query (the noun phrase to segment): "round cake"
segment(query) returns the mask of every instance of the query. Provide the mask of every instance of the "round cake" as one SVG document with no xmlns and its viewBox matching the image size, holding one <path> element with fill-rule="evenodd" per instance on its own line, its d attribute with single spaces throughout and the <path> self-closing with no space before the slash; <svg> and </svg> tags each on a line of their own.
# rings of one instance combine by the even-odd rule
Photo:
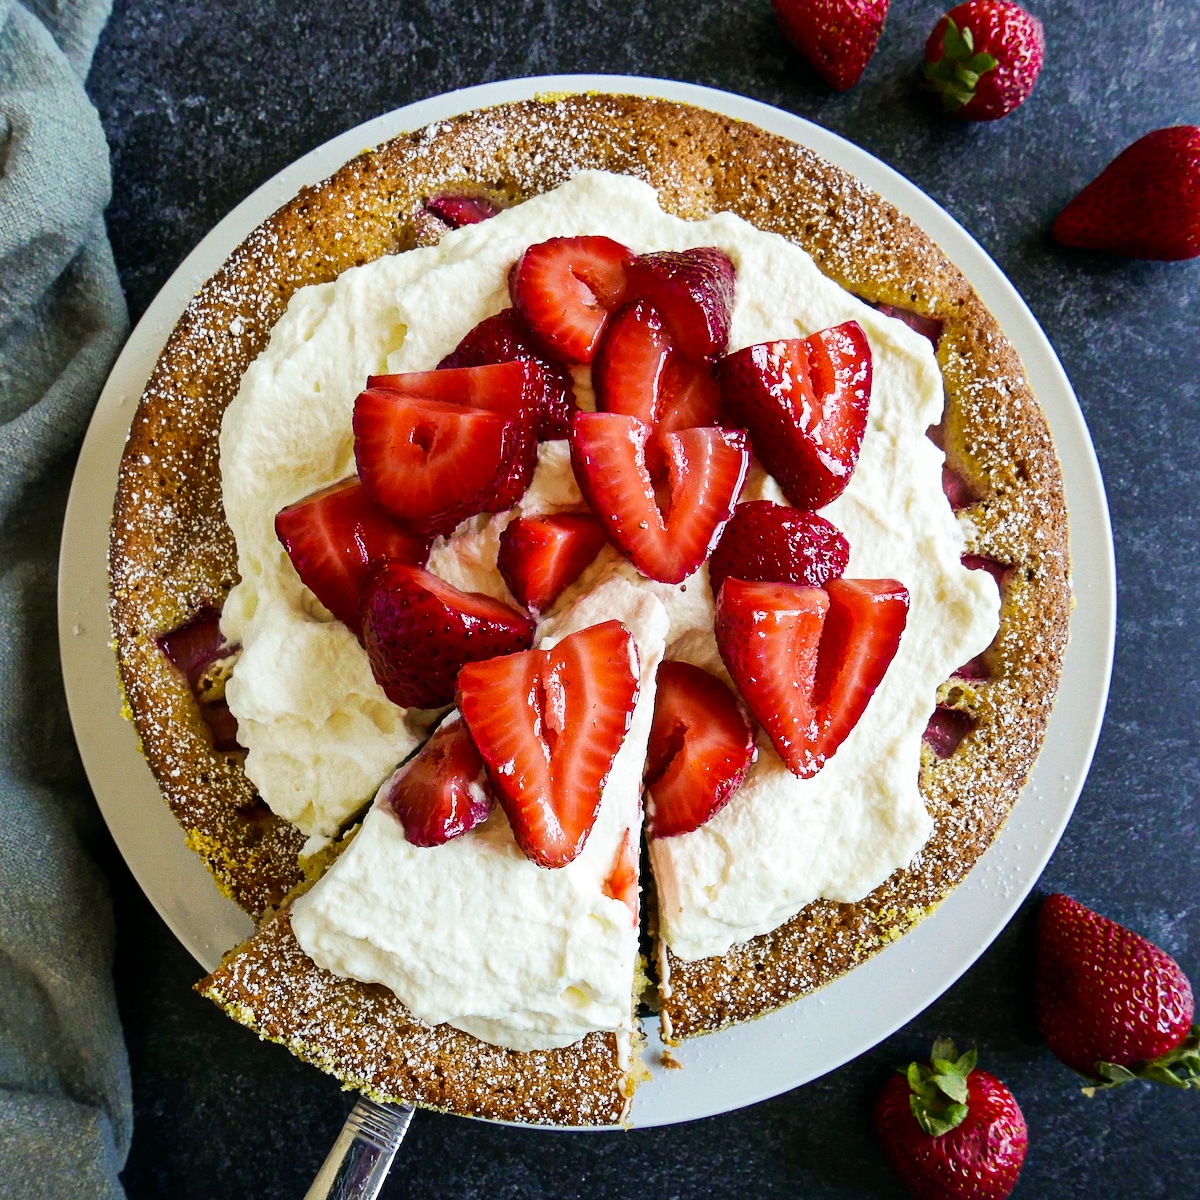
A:
<svg viewBox="0 0 1200 1200">
<path fill-rule="evenodd" d="M 222 418 L 297 291 L 334 280 L 349 268 L 435 242 L 449 229 L 432 200 L 450 196 L 505 210 L 593 170 L 648 182 L 664 212 L 694 223 L 727 212 L 799 246 L 838 287 L 914 327 L 934 342 L 946 398 L 944 418 L 931 433 L 946 455 L 945 491 L 966 535 L 967 566 L 986 569 L 1000 586 L 999 632 L 989 647 L 943 681 L 920 758 L 920 791 L 933 831 L 914 858 L 859 900 L 816 899 L 781 924 L 704 956 L 678 956 L 661 938 L 652 949 L 664 1037 L 685 1038 L 766 1012 L 842 974 L 913 925 L 959 882 L 999 830 L 1036 758 L 1058 679 L 1070 611 L 1066 515 L 1054 446 L 1014 350 L 956 268 L 920 230 L 862 184 L 800 146 L 703 110 L 635 97 L 571 96 L 482 110 L 402 137 L 356 159 L 319 187 L 305 190 L 255 231 L 189 305 L 148 383 L 124 454 L 114 512 L 110 561 L 114 619 L 122 681 L 143 750 L 188 838 L 223 888 L 264 925 L 200 987 L 239 1019 L 375 1096 L 507 1119 L 562 1124 L 613 1124 L 623 1119 L 638 1071 L 634 1046 L 602 1028 L 560 1046 L 504 1046 L 412 1015 L 390 989 L 319 968 L 297 943 L 290 922 L 297 897 L 352 841 L 354 812 L 329 829 L 291 811 L 289 821 L 270 810 L 250 781 L 223 696 L 229 660 L 217 619 L 238 579 L 238 546 L 226 518 L 219 445 Z M 644 906 L 654 917 L 650 878 L 643 874 Z"/>
</svg>

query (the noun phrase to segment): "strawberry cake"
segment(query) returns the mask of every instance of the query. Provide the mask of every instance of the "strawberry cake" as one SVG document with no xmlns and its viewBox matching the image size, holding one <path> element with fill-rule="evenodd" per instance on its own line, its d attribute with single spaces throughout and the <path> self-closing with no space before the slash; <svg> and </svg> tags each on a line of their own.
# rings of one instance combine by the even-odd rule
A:
<svg viewBox="0 0 1200 1200">
<path fill-rule="evenodd" d="M 387 143 L 301 195 L 254 232 L 188 307 L 146 389 L 122 464 L 110 552 L 114 619 L 123 685 L 145 754 L 188 837 L 228 893 L 262 923 L 199 988 L 236 1018 L 369 1094 L 475 1115 L 559 1125 L 621 1123 L 639 1078 L 640 1011 L 656 1010 L 668 1042 L 762 1014 L 840 975 L 913 925 L 959 881 L 1001 826 L 1036 756 L 1059 675 L 1069 604 L 1066 514 L 1054 448 L 1013 349 L 963 279 L 929 239 L 864 186 L 800 147 L 702 110 L 633 97 L 575 96 L 486 109 Z"/>
</svg>

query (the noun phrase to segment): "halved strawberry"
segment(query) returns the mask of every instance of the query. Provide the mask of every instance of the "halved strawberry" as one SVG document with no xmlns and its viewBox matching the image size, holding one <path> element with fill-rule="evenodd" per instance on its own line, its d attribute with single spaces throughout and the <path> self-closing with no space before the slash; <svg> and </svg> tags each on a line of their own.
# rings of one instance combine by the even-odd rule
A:
<svg viewBox="0 0 1200 1200">
<path fill-rule="evenodd" d="M 326 608 L 357 635 L 359 631 L 358 607 L 362 583 L 373 564 L 385 558 L 423 567 L 428 555 L 429 538 L 397 523 L 370 498 L 360 481 L 355 476 L 319 491 L 281 510 L 275 518 L 274 528 L 300 578 Z"/>
<path fill-rule="evenodd" d="M 820 587 L 843 574 L 848 561 L 849 545 L 843 534 L 830 522 L 817 514 L 760 500 L 738 504 L 709 560 L 709 575 L 713 596 L 717 595 L 725 579 L 730 576 L 741 580 L 785 582 Z"/>
<path fill-rule="evenodd" d="M 499 210 L 487 197 L 450 193 L 446 193 L 428 198 L 424 201 L 425 209 L 437 217 L 452 229 L 481 222 L 496 215 Z"/>
<path fill-rule="evenodd" d="M 614 860 L 612 868 L 602 887 L 603 893 L 611 898 L 621 901 L 629 908 L 634 924 L 638 923 L 639 905 L 638 865 L 638 849 L 631 830 L 627 828 Z"/>
<path fill-rule="evenodd" d="M 858 722 L 897 651 L 908 613 L 909 593 L 903 585 L 894 580 L 835 579 L 826 584 L 829 606 L 822 637 L 813 694 L 820 726 L 818 753 L 824 760 L 832 756 Z"/>
<path fill-rule="evenodd" d="M 601 339 L 593 367 L 592 381 L 598 409 L 635 416 L 654 428 L 655 435 L 647 446 L 650 471 L 657 471 L 663 464 L 660 435 L 681 429 L 717 424 L 721 398 L 707 361 L 691 359 L 676 349 L 657 310 L 644 300 L 623 307 L 610 321 Z"/>
<path fill-rule="evenodd" d="M 772 582 L 748 582 L 729 577 L 718 595 L 715 630 L 719 652 L 743 700 L 763 727 L 789 771 L 802 778 L 812 777 L 825 762 L 818 749 L 820 727 L 812 693 L 818 666 L 818 650 L 830 600 L 824 589 Z"/>
<path fill-rule="evenodd" d="M 944 318 L 920 313 L 913 310 L 880 302 L 872 305 L 881 313 L 899 320 L 928 340 L 936 352 L 944 326 Z"/>
<path fill-rule="evenodd" d="M 439 370 L 483 365 L 521 360 L 535 362 L 542 369 L 538 436 L 540 440 L 568 437 L 571 418 L 576 408 L 572 377 L 566 367 L 536 345 L 534 337 L 515 309 L 510 307 L 481 322 L 466 334 L 457 347 L 438 364 Z"/>
<path fill-rule="evenodd" d="M 683 354 L 698 359 L 723 354 L 728 342 L 735 286 L 735 267 L 727 255 L 716 247 L 701 247 L 679 252 L 659 252 L 636 256 L 626 263 L 627 299 L 647 299 L 662 316 L 674 346 Z"/>
<path fill-rule="evenodd" d="M 486 819 L 490 812 L 493 801 L 483 762 L 460 715 L 455 714 L 442 723 L 416 755 L 405 764 L 393 778 L 381 803 L 402 823 L 407 841 L 417 846 L 430 847 L 440 845 L 467 832 Z"/>
<path fill-rule="evenodd" d="M 537 463 L 537 446 L 542 398 L 545 387 L 541 366 L 536 361 L 514 361 L 443 370 L 370 376 L 367 388 L 381 388 L 414 398 L 479 408 L 513 418 L 516 422 L 517 441 L 508 474 L 483 511 L 502 511 L 513 506 L 527 490 Z"/>
<path fill-rule="evenodd" d="M 574 582 L 594 558 L 606 541 L 605 533 L 597 518 L 590 514 L 562 514 L 547 516 L 517 517 L 507 525 L 500 538 L 497 566 L 514 597 L 524 606 L 539 612 L 547 610 L 566 586 Z"/>
<path fill-rule="evenodd" d="M 658 669 L 654 717 L 649 740 L 644 779 L 646 798 L 646 830 L 652 837 L 669 837 L 693 831 L 724 807 L 740 785 L 755 755 L 753 727 L 727 686 L 713 674 L 686 662 L 666 661 Z"/>
<path fill-rule="evenodd" d="M 748 346 L 718 362 L 716 371 L 723 401 L 733 421 L 748 428 L 755 453 L 795 507 L 815 510 L 835 500 L 849 482 L 866 428 L 872 377 L 871 350 L 864 333 L 854 321 L 801 338 Z"/>
<path fill-rule="evenodd" d="M 628 630 L 616 620 L 589 627 L 566 637 L 550 650 L 534 650 L 465 665 L 458 676 L 458 705 L 483 758 L 519 846 L 531 860 L 547 869 L 566 865 L 580 853 L 593 825 L 612 762 L 624 739 L 639 692 L 638 648 Z"/>
<path fill-rule="evenodd" d="M 591 363 L 609 313 L 621 306 L 625 288 L 624 262 L 632 252 L 608 237 L 595 236 L 553 238 L 529 248 L 520 258 L 510 279 L 510 290 L 514 305 L 529 327 L 549 351 L 569 363 Z"/>
<path fill-rule="evenodd" d="M 526 649 L 533 641 L 534 623 L 528 616 L 484 594 L 462 592 L 426 570 L 385 560 L 372 570 L 364 583 L 360 607 L 362 638 L 375 678 L 390 699 L 401 707 L 433 708 L 452 702 L 457 676 L 463 664 Z"/>
<path fill-rule="evenodd" d="M 496 505 L 497 496 L 506 500 L 515 457 L 528 443 L 529 420 L 451 403 L 413 398 L 391 390 L 369 389 L 358 396 L 354 411 L 355 455 L 361 479 L 370 496 L 394 517 L 423 532 L 448 533 L 461 519 L 479 512 L 509 507 L 512 502 Z"/>
<path fill-rule="evenodd" d="M 637 418 L 617 413 L 578 413 L 573 421 L 571 443 L 573 472 L 588 504 L 601 520 L 608 536 L 646 577 L 669 583 L 681 582 L 706 559 L 731 514 L 750 460 L 744 432 L 715 427 L 697 428 L 666 434 L 661 441 L 668 469 L 660 490 L 666 490 L 665 513 L 660 507 L 645 455 L 651 428 Z"/>
<path fill-rule="evenodd" d="M 173 630 L 157 637 L 156 644 L 167 659 L 183 673 L 193 694 L 200 698 L 202 681 L 216 663 L 234 653 L 239 648 L 227 642 L 220 629 L 221 610 L 206 606 L 198 611 L 190 620 Z"/>
</svg>

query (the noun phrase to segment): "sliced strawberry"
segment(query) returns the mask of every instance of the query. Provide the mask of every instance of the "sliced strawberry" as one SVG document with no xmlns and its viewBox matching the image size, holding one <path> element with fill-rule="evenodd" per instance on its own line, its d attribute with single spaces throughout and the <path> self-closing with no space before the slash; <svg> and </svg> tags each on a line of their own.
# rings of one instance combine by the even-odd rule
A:
<svg viewBox="0 0 1200 1200">
<path fill-rule="evenodd" d="M 562 515 L 517 517 L 507 525 L 500 538 L 497 566 L 514 597 L 525 607 L 540 612 L 546 612 L 567 585 L 574 582 L 595 557 L 607 539 L 599 520 L 591 514 Z"/>
<path fill-rule="evenodd" d="M 425 209 L 441 220 L 452 229 L 481 222 L 496 215 L 499 209 L 486 197 L 447 193 L 427 198 L 424 202 Z"/>
<path fill-rule="evenodd" d="M 968 713 L 939 705 L 929 719 L 923 738 L 931 747 L 938 757 L 944 759 L 950 757 L 961 743 L 973 730 L 978 721 Z"/>
<path fill-rule="evenodd" d="M 962 565 L 970 570 L 983 570 L 992 576 L 998 586 L 1003 587 L 1012 568 L 1011 566 L 987 557 L 968 553 L 961 556 Z"/>
<path fill-rule="evenodd" d="M 400 707 L 433 708 L 452 702 L 457 675 L 463 664 L 526 649 L 532 642 L 535 624 L 529 617 L 484 594 L 462 592 L 422 568 L 384 561 L 371 571 L 364 584 L 360 608 L 362 639 L 375 677 L 389 698 Z"/>
<path fill-rule="evenodd" d="M 719 678 L 700 668 L 684 662 L 668 661 L 659 666 L 653 725 L 650 733 L 645 772 L 647 832 L 654 837 L 668 837 L 693 831 L 724 807 L 741 783 L 755 755 L 753 727 L 728 688 Z"/>
<path fill-rule="evenodd" d="M 895 306 L 881 302 L 871 305 L 881 313 L 899 320 L 928 340 L 936 352 L 944 326 L 944 320 L 940 317 L 923 314 L 910 309 Z"/>
<path fill-rule="evenodd" d="M 572 377 L 566 367 L 537 346 L 533 335 L 514 308 L 509 308 L 481 322 L 468 332 L 456 348 L 439 363 L 439 369 L 460 368 L 521 360 L 535 362 L 542 370 L 538 434 L 540 440 L 568 437 L 571 418 L 576 409 Z"/>
<path fill-rule="evenodd" d="M 720 396 L 708 362 L 688 358 L 674 348 L 663 321 L 655 308 L 644 300 L 623 307 L 610 322 L 602 337 L 593 367 L 592 379 L 598 409 L 635 416 L 654 428 L 655 434 L 648 445 L 648 464 L 652 472 L 660 470 L 665 461 L 660 442 L 662 434 L 717 423 L 720 411 Z"/>
<path fill-rule="evenodd" d="M 698 428 L 667 434 L 661 441 L 667 461 L 665 514 L 660 508 L 646 460 L 646 445 L 652 429 L 637 418 L 616 413 L 578 413 L 573 422 L 571 442 L 573 472 L 590 507 L 600 517 L 608 536 L 646 577 L 669 583 L 681 582 L 706 559 L 731 514 L 750 461 L 744 432 L 716 427 Z"/>
<path fill-rule="evenodd" d="M 817 708 L 813 702 L 813 686 L 817 676 L 819 643 L 831 600 L 823 589 L 782 583 L 748 582 L 727 578 L 718 596 L 715 630 L 719 652 L 743 700 L 766 731 L 782 760 L 792 773 L 804 779 L 815 774 L 825 762 L 818 749 L 820 730 Z"/>
<path fill-rule="evenodd" d="M 384 557 L 420 567 L 428 556 L 429 538 L 397 523 L 371 499 L 357 477 L 327 487 L 281 510 L 274 519 L 275 530 L 301 580 L 335 618 L 359 634 L 358 606 L 362 583 L 371 567 Z"/>
<path fill-rule="evenodd" d="M 482 511 L 497 511 L 512 504 L 503 502 L 510 491 L 514 460 L 528 442 L 529 420 L 450 403 L 414 398 L 379 388 L 361 392 L 354 409 L 355 455 L 361 479 L 370 496 L 396 519 L 424 532 L 449 532 L 461 519 Z"/>
<path fill-rule="evenodd" d="M 527 490 L 537 463 L 537 445 L 544 381 L 540 364 L 533 361 L 511 361 L 504 363 L 433 371 L 371 376 L 367 387 L 387 389 L 409 397 L 479 408 L 513 418 L 516 422 L 517 442 L 507 477 L 485 507 L 485 511 L 502 511 L 513 506 Z"/>
<path fill-rule="evenodd" d="M 910 593 L 896 580 L 835 579 L 826 584 L 830 602 L 821 643 L 813 695 L 821 730 L 817 751 L 824 760 L 832 756 L 858 722 L 897 651 L 908 613 Z"/>
<path fill-rule="evenodd" d="M 237 722 L 225 699 L 221 698 L 207 700 L 201 700 L 199 706 L 201 716 L 209 730 L 214 750 L 230 753 L 246 753 L 246 748 L 237 741 L 238 728 Z"/>
<path fill-rule="evenodd" d="M 709 575 L 713 596 L 717 595 L 725 579 L 730 576 L 741 580 L 785 582 L 820 587 L 831 579 L 842 577 L 848 561 L 849 546 L 845 537 L 832 523 L 816 514 L 760 500 L 738 504 L 709 561 Z"/>
<path fill-rule="evenodd" d="M 679 252 L 658 252 L 635 257 L 626 263 L 627 298 L 648 300 L 662 316 L 674 346 L 683 354 L 698 359 L 723 354 L 728 342 L 735 286 L 735 268 L 728 255 L 714 247 L 702 247 Z"/>
<path fill-rule="evenodd" d="M 189 688 L 199 697 L 200 684 L 215 663 L 231 655 L 237 648 L 226 641 L 220 630 L 220 610 L 206 606 L 183 625 L 157 638 L 156 643 L 159 649 L 170 662 L 185 675 Z"/>
<path fill-rule="evenodd" d="M 428 847 L 440 845 L 467 832 L 485 820 L 490 812 L 493 801 L 483 762 L 461 717 L 455 715 L 442 723 L 421 749 L 393 778 L 382 803 L 403 825 L 406 840 L 415 846 Z"/>
<path fill-rule="evenodd" d="M 849 483 L 866 428 L 872 376 L 871 352 L 865 334 L 855 321 L 818 332 L 806 339 L 792 339 L 755 345 L 733 353 L 717 364 L 717 377 L 723 400 L 733 422 L 747 427 L 756 454 L 796 508 L 817 509 L 831 502 Z"/>
<path fill-rule="evenodd" d="M 510 290 L 515 307 L 531 330 L 550 352 L 568 363 L 591 363 L 609 313 L 621 306 L 625 288 L 624 262 L 632 252 L 612 239 L 598 236 L 554 238 L 529 248 L 521 257 L 510 280 Z"/>
<path fill-rule="evenodd" d="M 593 825 L 612 762 L 625 737 L 639 691 L 637 647 L 627 629 L 618 621 L 608 621 L 569 635 L 550 650 L 534 650 L 466 665 L 458 675 L 458 705 L 484 760 L 518 844 L 532 861 L 546 868 L 565 866 L 579 854 Z"/>
<path fill-rule="evenodd" d="M 639 911 L 638 854 L 632 831 L 627 828 L 614 860 L 612 868 L 602 887 L 604 895 L 622 902 L 629 908 L 634 924 L 637 924 Z"/>
</svg>

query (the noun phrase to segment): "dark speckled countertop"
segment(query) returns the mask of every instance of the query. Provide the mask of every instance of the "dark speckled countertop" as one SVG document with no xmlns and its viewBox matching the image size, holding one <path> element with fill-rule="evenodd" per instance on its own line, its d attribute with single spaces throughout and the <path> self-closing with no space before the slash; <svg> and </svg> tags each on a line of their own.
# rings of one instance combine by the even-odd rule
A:
<svg viewBox="0 0 1200 1200">
<path fill-rule="evenodd" d="M 982 1062 L 1013 1087 L 1031 1127 L 1029 1156 L 1015 1196 L 1051 1200 L 1110 1194 L 1131 1200 L 1200 1197 L 1200 1095 L 1139 1086 L 1088 1100 L 1039 1040 L 1032 1019 L 1032 929 L 1037 897 L 1061 889 L 1158 941 L 1200 984 L 1200 614 L 1200 500 L 1200 264 L 1136 263 L 1057 249 L 1045 232 L 1058 208 L 1128 143 L 1156 126 L 1200 121 L 1200 13 L 1195 0 L 1041 0 L 1031 5 L 1047 26 L 1047 65 L 1030 101 L 998 124 L 964 125 L 943 118 L 915 85 L 915 64 L 942 6 L 927 0 L 894 0 L 882 42 L 860 86 L 835 96 L 778 36 L 766 0 L 611 0 L 401 0 L 324 5 L 245 0 L 198 0 L 170 5 L 118 0 L 88 82 L 111 142 L 115 185 L 108 226 L 135 321 L 185 254 L 236 203 L 290 161 L 352 125 L 425 96 L 504 77 L 571 72 L 608 72 L 674 78 L 742 93 L 821 123 L 871 151 L 929 192 L 985 246 L 1027 300 L 1061 356 L 1087 417 L 1108 488 L 1118 557 L 1120 618 L 1112 692 L 1095 762 L 1072 823 L 1038 887 L 994 945 L 948 993 L 881 1046 L 816 1082 L 745 1110 L 675 1128 L 589 1136 L 502 1128 L 419 1112 L 384 1194 L 390 1197 L 805 1197 L 811 1200 L 901 1196 L 872 1144 L 868 1112 L 875 1092 L 891 1067 L 924 1052 L 938 1033 L 979 1045 Z M 111 863 L 119 932 L 117 983 L 132 1063 L 136 1125 L 124 1182 L 133 1198 L 302 1197 L 352 1102 L 336 1083 L 230 1022 L 190 990 L 200 971 L 149 906 L 115 855 Z"/>
</svg>

